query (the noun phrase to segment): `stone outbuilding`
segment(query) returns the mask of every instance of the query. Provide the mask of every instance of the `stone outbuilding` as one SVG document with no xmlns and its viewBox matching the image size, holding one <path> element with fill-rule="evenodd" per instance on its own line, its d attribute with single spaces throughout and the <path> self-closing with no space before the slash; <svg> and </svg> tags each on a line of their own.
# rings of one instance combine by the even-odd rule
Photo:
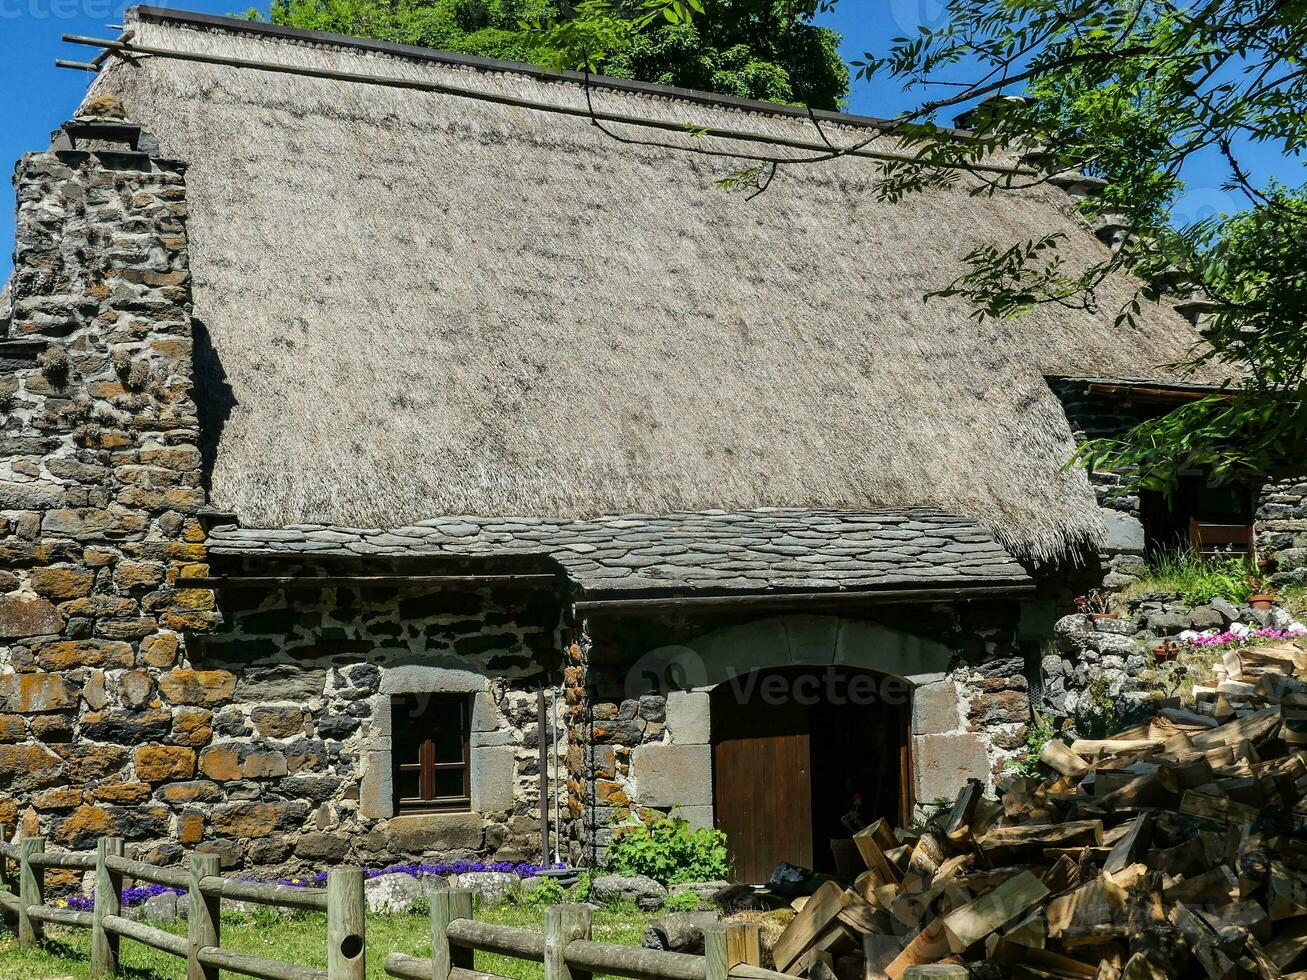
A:
<svg viewBox="0 0 1307 980">
<path fill-rule="evenodd" d="M 899 150 L 873 119 L 807 111 L 173 11 L 129 11 L 130 44 L 104 61 L 80 113 L 17 168 L 18 230 L 0 357 L 0 820 L 76 849 L 112 832 L 155 862 L 210 849 L 230 868 L 296 870 L 427 857 L 598 862 L 627 814 L 670 809 L 727 831 L 740 878 L 760 878 L 780 859 L 825 868 L 853 819 L 905 819 L 974 776 L 988 781 L 1026 741 L 1042 646 L 1071 597 L 1110 574 L 1127 580 L 1147 545 L 1183 524 L 1262 526 L 1262 547 L 1291 576 L 1307 562 L 1302 484 L 1219 504 L 1197 487 L 1182 514 L 1120 497 L 1066 462 L 1080 437 L 1209 389 L 1165 372 L 1198 339 L 1182 308 L 1152 307 L 1131 327 L 1112 322 L 1135 285 L 1122 277 L 1103 283 L 1098 310 L 1041 309 L 1010 323 L 975 319 L 961 299 L 921 300 L 960 270 L 960 256 L 979 243 L 1063 233 L 1068 261 L 1093 261 L 1107 247 L 1072 209 L 1084 182 L 972 197 L 970 179 L 890 205 L 872 193 L 878 160 Z M 755 156 L 811 156 L 828 139 L 865 148 L 819 164 L 783 168 L 764 193 L 744 199 L 717 184 Z"/>
</svg>

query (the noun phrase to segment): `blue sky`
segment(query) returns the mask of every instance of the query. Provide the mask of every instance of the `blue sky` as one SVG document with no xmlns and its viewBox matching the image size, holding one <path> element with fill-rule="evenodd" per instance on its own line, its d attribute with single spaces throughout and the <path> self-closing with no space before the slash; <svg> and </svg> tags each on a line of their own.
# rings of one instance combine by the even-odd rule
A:
<svg viewBox="0 0 1307 980">
<path fill-rule="evenodd" d="M 82 73 L 53 67 L 54 59 L 90 60 L 96 49 L 60 43 L 64 33 L 109 37 L 115 33 L 107 26 L 121 23 L 126 0 L 0 0 L 0 141 L 0 163 L 7 177 L 12 163 L 25 152 L 46 148 L 50 132 L 69 116 L 79 102 L 90 77 Z M 822 19 L 844 35 L 842 52 L 847 60 L 858 58 L 867 50 L 883 50 L 892 37 L 914 31 L 919 23 L 939 24 L 942 0 L 840 0 L 834 11 Z M 1214 211 L 1232 211 L 1243 206 L 1238 198 L 1220 189 L 1225 176 L 1218 158 L 1196 159 L 1184 174 L 1190 187 L 1176 210 L 1179 221 L 1194 220 Z M 921 97 L 879 84 L 874 88 L 859 82 L 851 94 L 849 110 L 870 115 L 889 116 Z M 1287 160 L 1269 148 L 1248 147 L 1246 160 L 1257 177 L 1276 177 L 1295 186 L 1305 179 L 1301 160 Z M 8 276 L 13 232 L 13 198 L 7 182 L 0 198 L 0 280 Z M 177 4 L 190 10 L 222 14 L 249 7 L 249 0 L 186 0 Z"/>
</svg>

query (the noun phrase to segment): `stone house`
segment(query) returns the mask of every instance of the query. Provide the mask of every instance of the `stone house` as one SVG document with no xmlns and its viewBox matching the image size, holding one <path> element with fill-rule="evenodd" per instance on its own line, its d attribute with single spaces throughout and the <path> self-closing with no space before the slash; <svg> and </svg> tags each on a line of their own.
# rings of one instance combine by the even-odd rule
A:
<svg viewBox="0 0 1307 980">
<path fill-rule="evenodd" d="M 758 878 L 780 859 L 825 867 L 847 811 L 904 818 L 972 776 L 988 780 L 1025 741 L 1040 647 L 1069 598 L 1105 576 L 1129 577 L 1150 532 L 1148 502 L 1113 497 L 1066 461 L 1080 435 L 1219 381 L 1166 375 L 1197 337 L 1182 308 L 1152 308 L 1135 328 L 1112 325 L 1131 282 L 1106 282 L 1099 310 L 1042 309 L 1009 324 L 975 320 L 961 301 L 921 299 L 950 278 L 968 246 L 1062 232 L 1072 262 L 1108 248 L 1071 210 L 1087 180 L 993 197 L 968 195 L 969 182 L 889 205 L 868 190 L 890 137 L 834 161 L 783 169 L 766 192 L 744 200 L 716 184 L 751 155 L 810 156 L 822 143 L 875 137 L 877 121 L 762 104 L 159 9 L 129 12 L 130 48 L 105 59 L 79 115 L 17 166 L 18 232 L 0 352 L 0 820 L 74 848 L 114 832 L 156 862 L 213 849 L 229 868 L 307 868 L 344 860 L 376 865 L 421 855 L 597 861 L 627 812 L 655 807 L 728 830 L 738 875 Z M 1261 499 L 1262 541 L 1290 574 L 1307 552 L 1302 486 L 1283 485 Z"/>
</svg>

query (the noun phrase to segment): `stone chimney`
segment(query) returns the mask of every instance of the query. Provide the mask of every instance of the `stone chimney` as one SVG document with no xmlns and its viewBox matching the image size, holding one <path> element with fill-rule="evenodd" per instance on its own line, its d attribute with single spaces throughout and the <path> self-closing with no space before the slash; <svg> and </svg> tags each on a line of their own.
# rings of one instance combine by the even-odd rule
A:
<svg viewBox="0 0 1307 980">
<path fill-rule="evenodd" d="M 0 743 L 0 822 L 47 834 L 60 846 L 83 848 L 106 833 L 138 841 L 141 854 L 179 836 L 191 817 L 154 790 L 160 779 L 190 778 L 197 750 L 211 738 L 204 673 L 185 669 L 187 636 L 212 629 L 219 620 L 212 591 L 178 587 L 178 578 L 207 575 L 197 411 L 192 395 L 191 299 L 184 164 L 159 157 L 157 147 L 111 98 L 101 98 L 55 132 L 50 151 L 24 156 L 15 173 L 18 209 L 14 268 L 0 358 Z"/>
</svg>

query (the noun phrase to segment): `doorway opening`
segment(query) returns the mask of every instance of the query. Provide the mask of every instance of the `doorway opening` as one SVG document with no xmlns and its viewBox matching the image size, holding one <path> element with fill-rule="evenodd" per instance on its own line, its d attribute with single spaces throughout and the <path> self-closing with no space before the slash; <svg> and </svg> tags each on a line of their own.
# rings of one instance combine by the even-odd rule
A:
<svg viewBox="0 0 1307 980">
<path fill-rule="evenodd" d="M 773 668 L 752 672 L 717 686 L 711 696 L 716 826 L 726 832 L 736 881 L 764 882 L 781 861 L 825 872 L 836 871 L 831 841 L 850 837 L 856 829 L 881 817 L 904 825 L 911 810 L 909 768 L 911 686 L 904 681 L 873 671 L 835 666 Z"/>
</svg>

